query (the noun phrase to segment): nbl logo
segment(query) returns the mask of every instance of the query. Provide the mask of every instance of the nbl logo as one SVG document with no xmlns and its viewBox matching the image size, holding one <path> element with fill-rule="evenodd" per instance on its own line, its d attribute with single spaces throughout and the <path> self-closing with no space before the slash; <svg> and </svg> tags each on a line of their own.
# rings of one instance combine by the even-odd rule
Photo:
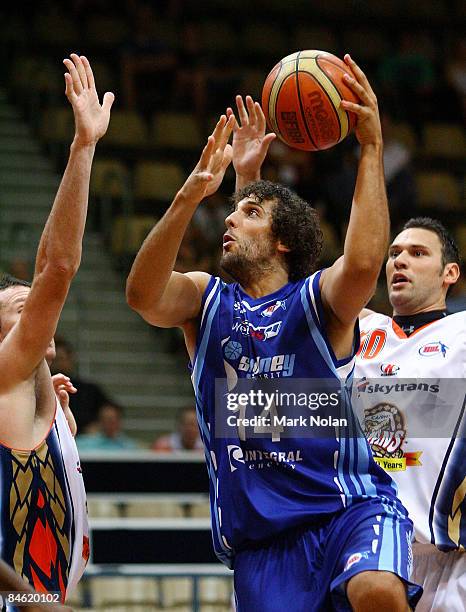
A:
<svg viewBox="0 0 466 612">
<path fill-rule="evenodd" d="M 420 356 L 426 357 L 430 357 L 434 356 L 441 355 L 445 358 L 448 347 L 440 341 L 434 342 L 423 345 L 418 351 Z"/>
</svg>

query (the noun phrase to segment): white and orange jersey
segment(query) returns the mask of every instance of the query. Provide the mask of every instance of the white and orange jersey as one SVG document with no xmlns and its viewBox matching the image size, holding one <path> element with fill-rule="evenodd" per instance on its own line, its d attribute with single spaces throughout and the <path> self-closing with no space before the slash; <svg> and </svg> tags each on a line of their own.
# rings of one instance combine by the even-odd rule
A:
<svg viewBox="0 0 466 612">
<path fill-rule="evenodd" d="M 397 484 L 399 497 L 408 510 L 415 527 L 415 539 L 424 543 L 433 543 L 441 550 L 465 549 L 466 545 L 466 380 L 466 312 L 460 312 L 432 322 L 418 329 L 408 337 L 390 317 L 374 313 L 361 320 L 361 343 L 354 373 L 353 404 L 377 462 L 388 471 Z"/>
</svg>

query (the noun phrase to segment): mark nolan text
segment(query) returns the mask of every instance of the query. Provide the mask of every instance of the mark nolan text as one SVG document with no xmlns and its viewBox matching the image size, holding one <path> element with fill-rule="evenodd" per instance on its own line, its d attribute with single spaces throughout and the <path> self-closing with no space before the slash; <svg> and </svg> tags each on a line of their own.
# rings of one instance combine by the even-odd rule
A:
<svg viewBox="0 0 466 612">
<path fill-rule="evenodd" d="M 227 419 L 228 426 L 235 427 L 348 427 L 347 419 L 341 418 L 313 416 L 305 417 L 302 416 L 294 418 L 283 416 L 274 415 L 266 416 L 255 416 L 248 418 L 241 417 L 234 415 L 230 415 Z"/>
</svg>

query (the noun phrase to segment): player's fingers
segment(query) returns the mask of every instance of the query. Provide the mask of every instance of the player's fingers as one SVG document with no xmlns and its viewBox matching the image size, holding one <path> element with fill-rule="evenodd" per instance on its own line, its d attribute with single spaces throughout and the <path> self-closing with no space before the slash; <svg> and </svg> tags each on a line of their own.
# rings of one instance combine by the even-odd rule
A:
<svg viewBox="0 0 466 612">
<path fill-rule="evenodd" d="M 226 115 L 228 119 L 231 116 L 235 117 L 234 118 L 233 129 L 234 131 L 238 129 L 239 127 L 239 125 L 234 114 L 234 112 L 231 107 L 228 107 L 226 110 Z"/>
<path fill-rule="evenodd" d="M 254 101 L 253 100 L 251 96 L 247 95 L 246 98 L 246 105 L 249 116 L 249 123 L 255 125 L 257 124 L 257 119 Z"/>
<path fill-rule="evenodd" d="M 217 145 L 219 149 L 224 150 L 227 144 L 233 130 L 235 120 L 234 116 L 230 115 L 220 135 Z"/>
<path fill-rule="evenodd" d="M 65 81 L 65 94 L 70 101 L 71 101 L 71 99 L 74 94 L 72 77 L 69 73 L 65 73 L 64 75 Z"/>
<path fill-rule="evenodd" d="M 356 81 L 356 79 L 349 74 L 345 73 L 343 76 L 344 81 L 363 103 L 367 105 L 371 104 L 374 100 L 372 98 L 364 87 Z"/>
<path fill-rule="evenodd" d="M 77 392 L 77 388 L 70 382 L 72 381 L 68 381 L 64 383 L 62 387 L 63 389 L 70 393 L 75 393 Z"/>
<path fill-rule="evenodd" d="M 95 82 L 93 73 L 92 69 L 88 60 L 85 56 L 81 56 L 81 60 L 87 77 L 88 85 L 90 88 L 95 89 Z"/>
<path fill-rule="evenodd" d="M 225 172 L 229 165 L 232 161 L 233 155 L 233 150 L 231 145 L 227 144 L 224 151 L 223 156 L 221 167 L 223 172 Z"/>
<path fill-rule="evenodd" d="M 78 95 L 82 93 L 83 89 L 82 83 L 78 73 L 74 64 L 70 59 L 66 58 L 63 61 L 71 76 L 73 87 L 74 92 Z"/>
<path fill-rule="evenodd" d="M 366 113 L 367 112 L 367 108 L 358 104 L 345 100 L 341 100 L 340 105 L 344 110 L 348 111 L 353 112 L 359 116 Z"/>
<path fill-rule="evenodd" d="M 69 404 L 69 396 L 66 390 L 61 389 L 58 393 L 59 400 L 61 405 L 63 409 L 68 408 Z"/>
<path fill-rule="evenodd" d="M 236 103 L 238 111 L 238 115 L 240 123 L 240 127 L 244 127 L 249 125 L 249 121 L 248 114 L 245 107 L 242 97 L 238 94 L 236 97 Z"/>
<path fill-rule="evenodd" d="M 115 95 L 111 92 L 106 92 L 104 95 L 103 99 L 102 108 L 106 113 L 110 113 L 110 111 L 115 99 Z"/>
<path fill-rule="evenodd" d="M 223 128 L 224 128 L 227 122 L 227 120 L 226 115 L 222 114 L 219 119 L 212 133 L 212 137 L 214 138 L 215 142 L 218 142 L 221 136 Z"/>
<path fill-rule="evenodd" d="M 345 54 L 344 59 L 345 63 L 350 67 L 356 79 L 365 89 L 369 94 L 375 95 L 369 82 L 365 74 L 355 61 L 351 57 L 349 54 Z"/>
<path fill-rule="evenodd" d="M 81 59 L 79 55 L 72 53 L 74 54 L 70 54 L 70 56 L 74 63 L 83 87 L 86 90 L 89 86 L 87 76 L 84 66 Z"/>
<path fill-rule="evenodd" d="M 264 137 L 261 144 L 261 150 L 264 155 L 266 154 L 268 149 L 270 145 L 276 137 L 276 134 L 272 132 L 264 136 Z"/>
<path fill-rule="evenodd" d="M 257 102 L 255 102 L 254 107 L 255 105 L 256 123 L 257 127 L 260 132 L 264 132 L 265 134 L 266 124 L 265 116 L 264 114 L 260 104 Z"/>
<path fill-rule="evenodd" d="M 212 155 L 214 148 L 215 143 L 215 139 L 213 135 L 210 135 L 204 148 L 201 154 L 198 165 L 198 171 L 202 171 L 206 169 Z"/>
</svg>

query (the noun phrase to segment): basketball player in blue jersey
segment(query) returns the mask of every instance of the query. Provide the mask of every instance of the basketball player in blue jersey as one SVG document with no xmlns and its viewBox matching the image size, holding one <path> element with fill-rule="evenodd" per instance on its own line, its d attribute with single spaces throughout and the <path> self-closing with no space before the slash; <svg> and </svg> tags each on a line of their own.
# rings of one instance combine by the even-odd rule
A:
<svg viewBox="0 0 466 612">
<path fill-rule="evenodd" d="M 446 300 L 449 289 L 457 282 L 460 274 L 460 258 L 457 245 L 441 223 L 434 219 L 419 216 L 408 221 L 389 247 L 386 274 L 388 293 L 393 310 L 391 317 L 364 309 L 360 317 L 362 339 L 355 370 L 354 407 L 359 416 L 377 461 L 390 473 L 397 484 L 398 494 L 414 523 L 413 566 L 413 579 L 423 586 L 424 592 L 416 608 L 424 612 L 464 612 L 466 597 L 466 439 L 465 392 L 466 354 L 466 312 L 448 313 Z M 427 432 L 422 423 L 451 423 L 441 436 L 432 425 Z M 403 382 L 411 383 L 409 392 L 402 389 Z"/>
<path fill-rule="evenodd" d="M 342 436 L 335 430 L 329 438 L 246 437 L 240 432 L 227 438 L 216 434 L 215 380 L 227 380 L 229 390 L 245 378 L 306 379 L 333 379 L 349 389 L 356 346 L 359 342 L 357 316 L 374 291 L 387 242 L 389 223 L 382 162 L 382 139 L 376 98 L 362 70 L 348 56 L 344 57 L 349 69 L 345 80 L 360 99 L 360 105 L 342 101 L 343 109 L 358 114 L 356 134 L 361 146 L 359 169 L 343 256 L 329 269 L 314 272 L 322 240 L 315 211 L 288 188 L 259 180 L 261 165 L 273 136 L 265 134 L 265 122 L 260 106 L 248 97 L 245 105 L 237 98 L 239 123 L 230 109 L 221 117 L 196 166 L 165 214 L 147 238 L 135 260 L 127 284 L 127 302 L 154 326 L 182 328 L 191 362 L 199 424 L 211 483 L 212 540 L 218 557 L 234 570 L 236 604 L 239 612 L 291 612 L 341 610 L 406 612 L 419 595 L 419 588 L 410 582 L 412 524 L 397 497 L 391 480 L 373 460 L 365 439 L 357 436 Z M 227 217 L 221 266 L 237 281 L 230 285 L 203 272 L 177 273 L 173 271 L 178 249 L 191 217 L 203 199 L 216 191 L 232 158 L 238 179 L 233 212 Z M 342 404 L 351 427 L 357 427 L 346 392 Z M 227 142 L 233 129 L 233 147 Z"/>
<path fill-rule="evenodd" d="M 80 579 L 89 555 L 89 543 L 85 493 L 76 445 L 63 409 L 55 393 L 48 364 L 54 354 L 53 336 L 72 280 L 79 267 L 87 208 L 91 167 L 97 141 L 106 133 L 114 96 L 110 93 L 105 94 L 102 106 L 99 102 L 90 65 L 86 57 L 73 54 L 64 63 L 68 71 L 65 75 L 66 95 L 74 112 L 75 132 L 66 169 L 39 243 L 32 285 L 9 276 L 4 277 L 0 283 L 0 556 L 39 592 L 60 592 L 62 602 Z"/>
</svg>

